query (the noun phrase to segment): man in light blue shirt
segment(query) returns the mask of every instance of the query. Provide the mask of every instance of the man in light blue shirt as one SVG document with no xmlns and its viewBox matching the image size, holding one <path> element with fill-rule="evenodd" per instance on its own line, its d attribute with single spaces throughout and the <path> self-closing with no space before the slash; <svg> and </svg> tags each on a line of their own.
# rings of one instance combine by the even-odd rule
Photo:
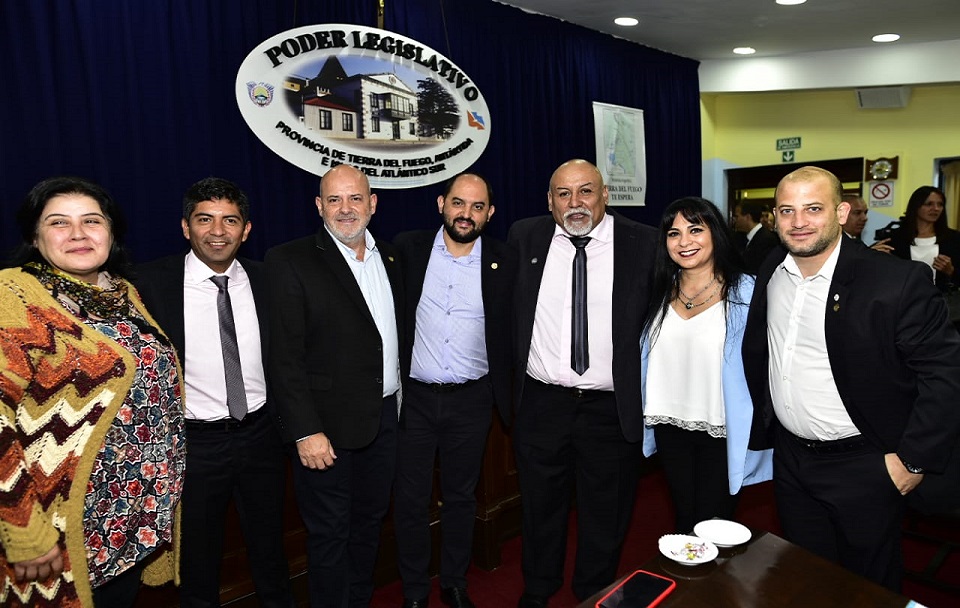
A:
<svg viewBox="0 0 960 608">
<path fill-rule="evenodd" d="M 402 260 L 406 291 L 407 338 L 401 350 L 404 405 L 400 423 L 394 510 L 399 566 L 404 588 L 404 608 L 425 608 L 430 594 L 429 562 L 431 551 L 428 513 L 435 457 L 439 449 L 441 504 L 441 558 L 440 573 L 441 601 L 455 608 L 474 607 L 466 591 L 466 572 L 470 562 L 476 506 L 475 493 L 491 418 L 491 406 L 495 401 L 505 422 L 509 419 L 510 348 L 509 295 L 516 264 L 515 253 L 504 244 L 480 235 L 494 211 L 489 185 L 480 175 L 467 173 L 452 178 L 436 201 L 444 224 L 438 231 L 418 231 L 400 234 L 395 242 Z"/>
</svg>

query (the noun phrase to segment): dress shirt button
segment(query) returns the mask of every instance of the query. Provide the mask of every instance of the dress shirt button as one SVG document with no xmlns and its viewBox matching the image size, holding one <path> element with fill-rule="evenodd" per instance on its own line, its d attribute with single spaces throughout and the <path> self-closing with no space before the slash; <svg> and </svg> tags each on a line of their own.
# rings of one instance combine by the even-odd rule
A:
<svg viewBox="0 0 960 608">
<path fill-rule="evenodd" d="M 445 339 L 444 342 L 445 343 L 449 343 L 450 340 L 449 339 Z"/>
<path fill-rule="evenodd" d="M 787 380 L 787 376 L 785 375 L 783 375 L 782 378 L 785 382 Z"/>
</svg>

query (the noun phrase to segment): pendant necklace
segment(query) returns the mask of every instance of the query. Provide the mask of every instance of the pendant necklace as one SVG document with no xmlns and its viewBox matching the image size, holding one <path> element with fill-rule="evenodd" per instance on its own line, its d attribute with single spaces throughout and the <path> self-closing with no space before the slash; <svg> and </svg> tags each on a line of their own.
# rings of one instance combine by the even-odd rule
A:
<svg viewBox="0 0 960 608">
<path fill-rule="evenodd" d="M 709 297 L 699 304 L 692 303 L 711 286 L 717 281 L 715 276 L 708 284 L 692 297 L 687 296 L 682 290 L 679 283 L 679 279 L 677 282 L 677 288 L 681 302 L 687 310 L 691 310 L 693 308 L 704 304 L 711 299 L 716 293 L 716 289 Z M 682 301 L 686 298 L 686 302 Z"/>
</svg>

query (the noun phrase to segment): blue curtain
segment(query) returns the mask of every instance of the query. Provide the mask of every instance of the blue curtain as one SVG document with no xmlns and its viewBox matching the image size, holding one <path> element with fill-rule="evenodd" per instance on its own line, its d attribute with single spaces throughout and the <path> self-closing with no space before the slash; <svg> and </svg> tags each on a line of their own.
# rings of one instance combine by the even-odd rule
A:
<svg viewBox="0 0 960 608">
<path fill-rule="evenodd" d="M 0 246 L 6 252 L 18 239 L 13 212 L 32 184 L 50 175 L 79 174 L 105 185 L 126 210 L 130 227 L 127 244 L 139 262 L 186 248 L 179 229 L 181 196 L 189 184 L 211 174 L 234 180 L 251 196 L 254 228 L 243 253 L 258 259 L 269 246 L 312 232 L 319 225 L 314 204 L 318 179 L 283 161 L 256 139 L 243 121 L 234 99 L 234 83 L 239 65 L 254 46 L 281 31 L 317 23 L 351 23 L 376 27 L 376 0 L 149 0 L 8 0 L 0 4 L 0 185 Z M 486 0 L 387 0 L 386 28 L 417 39 L 451 58 L 478 84 L 496 121 L 488 148 L 476 166 L 494 185 L 497 210 L 490 232 L 503 237 L 512 220 L 546 212 L 545 193 L 550 172 L 561 162 L 574 156 L 594 160 L 592 100 L 640 108 L 645 111 L 648 183 L 647 208 L 625 208 L 626 215 L 653 223 L 670 199 L 700 192 L 700 130 L 696 63 L 545 17 L 533 15 Z M 437 226 L 435 201 L 440 186 L 404 190 L 382 190 L 372 230 L 388 238 L 405 229 Z"/>
</svg>

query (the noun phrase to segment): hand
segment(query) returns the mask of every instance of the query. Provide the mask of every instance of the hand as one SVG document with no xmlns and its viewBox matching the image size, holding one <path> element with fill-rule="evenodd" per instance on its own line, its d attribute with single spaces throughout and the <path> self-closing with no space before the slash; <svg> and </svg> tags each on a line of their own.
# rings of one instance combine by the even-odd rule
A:
<svg viewBox="0 0 960 608">
<path fill-rule="evenodd" d="M 949 276 L 953 276 L 955 269 L 951 257 L 942 254 L 935 257 L 932 264 L 934 269 Z"/>
<path fill-rule="evenodd" d="M 890 238 L 886 238 L 876 242 L 870 246 L 870 248 L 881 252 L 888 253 L 893 253 L 894 247 L 889 244 Z"/>
<path fill-rule="evenodd" d="M 897 453 L 887 453 L 885 456 L 885 462 L 889 476 L 902 495 L 906 495 L 915 488 L 923 479 L 925 475 L 911 473 L 905 468 Z"/>
<path fill-rule="evenodd" d="M 43 581 L 57 577 L 63 572 L 63 560 L 60 549 L 59 544 L 55 544 L 47 553 L 40 557 L 30 560 L 14 563 L 15 578 L 17 582 L 32 581 Z"/>
<path fill-rule="evenodd" d="M 296 445 L 301 462 L 306 468 L 323 470 L 334 465 L 336 456 L 330 441 L 324 433 L 319 433 L 309 436 L 297 442 Z"/>
</svg>

